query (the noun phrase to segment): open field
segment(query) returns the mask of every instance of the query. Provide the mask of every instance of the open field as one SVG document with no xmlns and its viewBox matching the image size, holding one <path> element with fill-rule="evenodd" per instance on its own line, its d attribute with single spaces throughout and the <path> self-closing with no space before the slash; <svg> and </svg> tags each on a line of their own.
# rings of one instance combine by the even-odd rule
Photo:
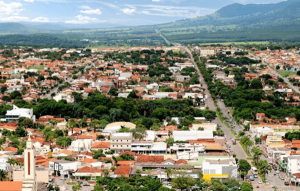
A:
<svg viewBox="0 0 300 191">
<path fill-rule="evenodd" d="M 298 72 L 288 71 L 280 70 L 279 73 L 281 75 L 284 77 L 287 77 L 292 75 L 296 75 L 297 73 Z"/>
<path fill-rule="evenodd" d="M 30 66 L 32 67 L 28 67 L 28 69 L 35 69 L 42 70 L 46 67 L 44 66 Z"/>
<path fill-rule="evenodd" d="M 213 43 L 201 43 L 200 45 L 208 46 L 209 45 L 221 45 L 225 46 L 232 45 L 266 45 L 270 43 L 267 41 L 252 41 L 250 42 L 229 42 Z"/>
</svg>

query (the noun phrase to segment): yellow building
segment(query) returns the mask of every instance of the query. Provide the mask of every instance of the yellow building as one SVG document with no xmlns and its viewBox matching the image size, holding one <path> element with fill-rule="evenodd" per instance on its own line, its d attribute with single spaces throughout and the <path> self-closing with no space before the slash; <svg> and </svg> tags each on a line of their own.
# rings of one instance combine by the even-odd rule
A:
<svg viewBox="0 0 300 191">
<path fill-rule="evenodd" d="M 272 136 L 268 136 L 267 135 L 266 144 L 269 148 L 274 147 L 281 147 L 281 148 L 285 146 L 285 142 L 283 140 L 281 136 L 274 135 Z"/>
</svg>

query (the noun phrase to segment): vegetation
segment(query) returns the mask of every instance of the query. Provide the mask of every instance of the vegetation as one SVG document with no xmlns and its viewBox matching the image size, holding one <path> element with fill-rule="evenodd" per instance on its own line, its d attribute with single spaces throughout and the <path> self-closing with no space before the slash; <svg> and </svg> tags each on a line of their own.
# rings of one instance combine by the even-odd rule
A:
<svg viewBox="0 0 300 191">
<path fill-rule="evenodd" d="M 138 190 L 142 191 L 146 191 L 150 190 L 155 191 L 174 191 L 174 189 L 170 189 L 166 188 L 163 187 L 162 184 L 159 179 L 155 179 L 149 176 L 143 176 L 145 177 L 137 176 L 133 176 L 126 178 L 125 177 L 113 178 L 105 176 L 106 177 L 102 177 L 98 178 L 96 184 L 94 188 L 95 191 L 104 191 L 104 187 L 105 185 L 107 191 L 113 191 L 117 190 L 124 191 L 134 191 Z"/>
</svg>

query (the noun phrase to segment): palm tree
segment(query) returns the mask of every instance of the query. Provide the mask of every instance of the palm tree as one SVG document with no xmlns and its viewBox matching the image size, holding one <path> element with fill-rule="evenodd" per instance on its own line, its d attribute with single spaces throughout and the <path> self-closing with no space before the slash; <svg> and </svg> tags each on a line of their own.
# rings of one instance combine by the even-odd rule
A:
<svg viewBox="0 0 300 191">
<path fill-rule="evenodd" d="M 256 147 L 253 147 L 251 151 L 253 154 L 253 158 L 256 165 L 257 165 L 257 164 L 259 160 L 261 154 L 262 156 L 262 151 Z"/>
<path fill-rule="evenodd" d="M 5 171 L 1 169 L 0 170 L 0 181 L 3 181 L 7 179 L 7 174 L 9 174 Z"/>
<path fill-rule="evenodd" d="M 73 130 L 76 125 L 76 123 L 74 119 L 72 119 L 68 121 L 67 124 L 67 129 L 72 129 L 72 133 L 73 135 Z"/>
<path fill-rule="evenodd" d="M 173 172 L 171 168 L 169 166 L 168 168 L 167 166 L 166 171 L 168 178 L 171 178 Z"/>
<path fill-rule="evenodd" d="M 264 176 L 265 178 L 265 174 L 266 174 L 273 169 L 271 167 L 266 160 L 260 160 L 258 163 L 258 167 L 260 171 Z"/>
</svg>

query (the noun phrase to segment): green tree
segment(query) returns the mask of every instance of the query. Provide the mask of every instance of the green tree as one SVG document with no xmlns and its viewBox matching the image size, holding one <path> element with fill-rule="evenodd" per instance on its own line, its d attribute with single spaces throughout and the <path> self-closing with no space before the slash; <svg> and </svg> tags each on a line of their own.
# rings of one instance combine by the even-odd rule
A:
<svg viewBox="0 0 300 191">
<path fill-rule="evenodd" d="M 109 91 L 109 95 L 114 96 L 118 96 L 118 93 L 116 88 L 112 87 L 111 87 Z"/>
<path fill-rule="evenodd" d="M 253 80 L 252 80 L 250 84 L 250 88 L 255 89 L 262 89 L 262 86 L 263 88 L 261 81 L 260 83 L 260 79 L 255 79 Z"/>
<path fill-rule="evenodd" d="M 251 168 L 251 166 L 248 162 L 247 160 L 242 159 L 240 160 L 239 161 L 239 166 L 238 170 L 242 173 L 240 174 L 245 177 L 248 173 L 248 172 Z"/>
<path fill-rule="evenodd" d="M 168 146 L 173 146 L 174 142 L 174 139 L 172 138 L 168 138 L 164 141 L 166 142 Z"/>
<path fill-rule="evenodd" d="M 27 131 L 22 127 L 18 126 L 15 132 L 15 135 L 19 137 L 25 137 L 27 135 Z"/>
<path fill-rule="evenodd" d="M 132 129 L 131 131 L 134 138 L 134 139 L 141 140 L 147 135 L 147 133 L 145 129 L 143 128 L 135 128 L 137 129 Z"/>
<path fill-rule="evenodd" d="M 77 183 L 72 186 L 72 190 L 75 191 L 81 190 L 82 186 L 79 182 L 75 182 Z"/>
<path fill-rule="evenodd" d="M 251 151 L 253 154 L 253 159 L 256 165 L 257 165 L 257 164 L 259 160 L 261 155 L 262 155 L 262 151 L 258 148 L 257 147 L 253 147 Z"/>
<path fill-rule="evenodd" d="M 176 174 L 176 178 L 173 178 L 171 183 L 172 187 L 179 189 L 182 191 L 182 190 L 189 189 L 196 184 L 196 180 L 190 176 L 184 171 L 181 171 L 177 170 L 179 171 L 174 171 L 173 174 Z"/>
<path fill-rule="evenodd" d="M 8 173 L 4 170 L 0 169 L 0 181 L 5 181 L 7 178 Z"/>
<path fill-rule="evenodd" d="M 58 145 L 65 147 L 71 145 L 72 141 L 72 138 L 70 137 L 58 137 L 56 143 Z"/>
<path fill-rule="evenodd" d="M 253 187 L 252 184 L 249 183 L 244 181 L 243 183 L 242 181 L 241 187 L 241 191 L 253 191 Z"/>
<path fill-rule="evenodd" d="M 151 115 L 152 117 L 160 119 L 161 121 L 167 117 L 168 116 L 170 116 L 170 111 L 168 109 L 164 108 L 156 108 L 152 113 Z"/>
<path fill-rule="evenodd" d="M 19 126 L 26 128 L 25 129 L 29 128 L 33 128 L 34 123 L 33 122 L 31 119 L 22 117 L 20 118 L 19 119 Z"/>
<path fill-rule="evenodd" d="M 272 170 L 271 166 L 270 166 L 266 160 L 260 160 L 257 165 L 259 170 L 264 176 L 265 178 L 265 176 L 268 172 Z"/>
</svg>

